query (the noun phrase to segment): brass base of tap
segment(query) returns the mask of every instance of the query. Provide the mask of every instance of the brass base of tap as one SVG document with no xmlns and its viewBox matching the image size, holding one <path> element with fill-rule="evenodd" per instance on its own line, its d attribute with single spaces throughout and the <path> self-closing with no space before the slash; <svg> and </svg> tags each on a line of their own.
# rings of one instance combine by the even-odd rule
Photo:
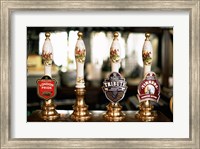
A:
<svg viewBox="0 0 200 149">
<path fill-rule="evenodd" d="M 110 103 L 105 107 L 107 107 L 107 111 L 103 116 L 106 121 L 115 122 L 123 121 L 125 118 L 125 114 L 120 110 L 122 110 L 122 106 L 118 103 Z"/>
<path fill-rule="evenodd" d="M 45 100 L 41 108 L 41 112 L 39 113 L 39 117 L 44 120 L 51 121 L 58 119 L 60 116 L 60 114 L 56 111 L 55 107 L 56 107 L 53 102 L 52 99 L 48 99 L 50 100 Z"/>
<path fill-rule="evenodd" d="M 149 101 L 144 101 L 144 102 L 140 104 L 139 110 L 136 114 L 135 116 L 136 118 L 141 120 L 142 121 L 148 122 L 153 121 L 158 117 L 157 113 L 154 109 L 153 111 L 154 107 L 152 105 L 151 106 Z"/>
<path fill-rule="evenodd" d="M 86 90 L 83 88 L 78 88 L 75 90 L 76 96 L 76 101 L 74 105 L 73 106 L 73 112 L 70 116 L 70 117 L 73 121 L 82 122 L 87 121 L 91 118 L 92 114 L 88 111 L 88 105 L 85 104 L 84 97 Z"/>
</svg>

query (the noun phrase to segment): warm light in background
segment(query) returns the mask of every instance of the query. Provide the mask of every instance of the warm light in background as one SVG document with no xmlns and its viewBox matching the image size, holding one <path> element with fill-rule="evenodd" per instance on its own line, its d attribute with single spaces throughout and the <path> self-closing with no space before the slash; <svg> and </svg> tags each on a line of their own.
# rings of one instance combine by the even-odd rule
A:
<svg viewBox="0 0 200 149">
<path fill-rule="evenodd" d="M 135 59 L 131 60 L 137 62 L 139 65 L 140 66 L 142 67 L 143 65 L 142 54 L 142 50 L 145 38 L 145 34 L 143 33 L 130 33 L 127 40 L 127 46 L 128 50 L 127 51 L 127 55 L 133 55 Z"/>
<path fill-rule="evenodd" d="M 92 63 L 97 63 L 101 65 L 102 65 L 104 60 L 106 60 L 109 56 L 109 43 L 105 33 L 103 32 L 92 32 L 91 37 L 91 59 Z"/>
</svg>

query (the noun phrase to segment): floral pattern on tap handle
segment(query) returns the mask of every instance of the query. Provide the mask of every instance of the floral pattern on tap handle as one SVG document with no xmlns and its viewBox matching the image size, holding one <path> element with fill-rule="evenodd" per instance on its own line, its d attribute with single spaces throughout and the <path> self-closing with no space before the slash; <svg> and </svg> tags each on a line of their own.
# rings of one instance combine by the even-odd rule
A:
<svg viewBox="0 0 200 149">
<path fill-rule="evenodd" d="M 85 62 L 86 52 L 86 50 L 84 49 L 80 49 L 77 47 L 76 46 L 75 53 L 75 58 L 76 58 L 78 62 L 83 63 Z"/>
<path fill-rule="evenodd" d="M 152 63 L 152 52 L 145 50 L 142 52 L 142 56 L 144 64 L 145 65 L 151 65 Z"/>
<path fill-rule="evenodd" d="M 120 61 L 120 56 L 119 49 L 111 49 L 110 52 L 110 58 L 113 63 L 116 63 Z"/>
<path fill-rule="evenodd" d="M 48 53 L 45 53 L 43 50 L 42 54 L 42 58 L 44 62 L 44 65 L 52 65 L 52 60 L 53 56 L 52 52 Z"/>
<path fill-rule="evenodd" d="M 77 83 L 84 83 L 84 78 L 82 77 L 78 77 L 77 79 Z"/>
</svg>

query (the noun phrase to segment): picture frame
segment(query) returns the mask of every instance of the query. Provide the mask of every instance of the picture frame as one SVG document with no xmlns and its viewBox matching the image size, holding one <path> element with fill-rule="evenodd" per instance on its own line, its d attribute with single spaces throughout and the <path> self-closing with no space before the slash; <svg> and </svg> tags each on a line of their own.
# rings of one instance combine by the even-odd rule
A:
<svg viewBox="0 0 200 149">
<path fill-rule="evenodd" d="M 199 136 L 200 132 L 199 127 L 199 119 L 200 121 L 199 108 L 200 91 L 199 82 L 199 71 L 200 65 L 199 42 L 200 10 L 199 12 L 200 4 L 199 0 L 193 1 L 188 1 L 182 0 L 176 1 L 125 1 L 121 0 L 117 1 L 99 1 L 95 0 L 91 1 L 43 1 L 38 2 L 37 0 L 29 1 L 13 0 L 15 1 L 1 1 L 1 60 L 0 58 L 1 64 L 0 74 L 1 82 L 1 118 L 0 116 L 1 124 L 1 148 L 15 148 L 13 147 L 22 148 L 120 148 L 144 148 L 148 147 L 153 148 L 200 148 Z M 136 139 L 126 138 L 112 138 L 108 139 L 100 138 L 66 138 L 68 139 L 60 138 L 39 138 L 35 139 L 25 138 L 11 138 L 10 130 L 11 128 L 10 124 L 11 120 L 11 100 L 12 96 L 10 83 L 12 75 L 10 70 L 11 66 L 11 62 L 10 58 L 11 50 L 10 39 L 12 35 L 10 31 L 10 15 L 16 10 L 51 10 L 62 11 L 67 9 L 72 10 L 122 10 L 151 11 L 159 10 L 158 11 L 166 10 L 174 12 L 175 11 L 188 11 L 190 15 L 189 29 L 190 35 L 189 45 L 190 49 L 189 62 L 189 82 L 190 86 L 189 93 L 189 102 L 190 112 L 189 116 L 190 126 L 190 138 L 186 139 L 176 138 L 162 138 L 158 139 L 154 138 L 140 138 Z"/>
</svg>

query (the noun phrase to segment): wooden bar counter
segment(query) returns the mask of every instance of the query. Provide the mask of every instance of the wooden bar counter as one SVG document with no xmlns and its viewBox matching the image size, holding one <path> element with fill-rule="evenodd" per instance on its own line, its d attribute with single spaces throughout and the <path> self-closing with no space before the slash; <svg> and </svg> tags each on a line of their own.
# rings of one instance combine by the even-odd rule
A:
<svg viewBox="0 0 200 149">
<path fill-rule="evenodd" d="M 49 121 L 43 120 L 38 117 L 38 112 L 39 114 L 40 110 L 35 110 L 31 115 L 27 117 L 27 122 L 73 122 L 70 118 L 70 116 L 73 111 L 71 110 L 58 110 L 56 111 L 60 114 L 60 118 L 57 119 L 53 121 Z M 86 122 L 108 122 L 104 120 L 103 115 L 106 111 L 90 111 L 92 114 L 92 118 L 88 121 Z M 125 120 L 121 122 L 143 122 L 138 119 L 135 118 L 135 115 L 137 111 L 123 111 L 126 115 Z M 169 118 L 167 118 L 164 114 L 159 111 L 157 111 L 158 117 L 152 122 L 171 122 Z"/>
</svg>

